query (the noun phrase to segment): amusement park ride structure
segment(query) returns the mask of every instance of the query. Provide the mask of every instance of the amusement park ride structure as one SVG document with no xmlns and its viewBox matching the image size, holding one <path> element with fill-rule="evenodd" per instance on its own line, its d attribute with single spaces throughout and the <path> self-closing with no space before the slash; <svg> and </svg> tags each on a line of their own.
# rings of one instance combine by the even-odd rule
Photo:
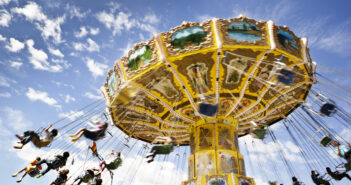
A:
<svg viewBox="0 0 351 185">
<path fill-rule="evenodd" d="M 114 125 L 131 137 L 151 143 L 157 136 L 168 136 L 173 138 L 178 145 L 190 145 L 191 154 L 188 160 L 188 180 L 181 184 L 186 185 L 202 185 L 213 184 L 232 185 L 236 184 L 245 185 L 254 185 L 253 179 L 246 176 L 243 156 L 239 153 L 238 137 L 263 129 L 287 116 L 305 101 L 311 87 L 315 81 L 315 64 L 310 57 L 306 39 L 297 37 L 287 26 L 277 26 L 271 21 L 257 21 L 242 16 L 228 20 L 220 19 L 215 19 L 199 23 L 192 23 L 186 22 L 168 32 L 160 33 L 147 42 L 135 44 L 134 48 L 129 51 L 128 55 L 115 62 L 114 68 L 110 70 L 105 84 L 101 89 L 107 102 L 109 115 Z"/>
</svg>

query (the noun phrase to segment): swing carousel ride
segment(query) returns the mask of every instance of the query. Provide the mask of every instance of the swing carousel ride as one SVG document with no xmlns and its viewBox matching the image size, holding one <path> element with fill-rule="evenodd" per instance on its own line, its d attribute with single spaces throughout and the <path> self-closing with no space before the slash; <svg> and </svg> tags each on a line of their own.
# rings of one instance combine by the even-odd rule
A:
<svg viewBox="0 0 351 185">
<path fill-rule="evenodd" d="M 240 17 L 227 20 L 221 19 L 215 19 L 201 23 L 184 22 L 181 26 L 157 35 L 147 42 L 135 44 L 134 48 L 129 51 L 128 55 L 115 62 L 114 68 L 109 71 L 105 85 L 101 88 L 107 103 L 107 111 L 113 124 L 129 136 L 143 141 L 151 143 L 159 136 L 166 136 L 174 138 L 175 142 L 180 145 L 190 145 L 191 153 L 188 159 L 188 180 L 184 181 L 182 185 L 211 184 L 232 185 L 236 184 L 245 185 L 254 185 L 254 180 L 246 175 L 243 156 L 240 152 L 238 146 L 238 138 L 254 132 L 257 138 L 263 138 L 267 127 L 286 117 L 304 102 L 315 80 L 315 70 L 316 64 L 312 62 L 307 45 L 307 40 L 297 36 L 285 26 L 277 26 L 271 21 L 257 21 L 244 17 Z"/>
<path fill-rule="evenodd" d="M 109 127 L 107 138 L 96 142 L 88 149 L 84 141 L 64 143 L 57 139 L 55 154 L 68 150 L 72 155 L 71 163 L 66 165 L 74 179 L 90 165 L 95 167 L 97 162 L 93 158 L 100 162 L 108 158 L 106 147 L 119 152 L 127 159 L 118 170 L 101 173 L 104 184 L 109 182 L 114 183 L 113 176 L 117 173 L 117 184 L 133 184 L 140 174 L 143 165 L 150 165 L 143 158 L 149 150 L 149 146 L 161 136 L 170 138 L 179 146 L 170 154 L 155 158 L 159 162 L 171 162 L 175 167 L 168 183 L 174 185 L 249 185 L 260 184 L 253 177 L 263 179 L 270 184 L 285 183 L 293 177 L 306 177 L 306 172 L 315 171 L 323 174 L 327 166 L 338 172 L 348 172 L 351 168 L 350 160 L 340 154 L 332 144 L 336 141 L 345 146 L 347 142 L 342 133 L 351 129 L 351 114 L 346 111 L 351 105 L 351 90 L 316 71 L 316 63 L 311 60 L 306 38 L 297 37 L 287 26 L 277 26 L 271 21 L 257 21 L 242 16 L 228 20 L 215 19 L 199 23 L 186 22 L 168 32 L 161 33 L 146 42 L 135 44 L 126 56 L 116 61 L 114 66 L 109 72 L 105 83 L 101 90 L 105 100 L 98 100 L 78 110 L 84 113 L 67 122 L 64 118 L 52 124 L 65 137 L 98 114 L 103 122 L 107 120 L 116 127 Z M 151 165 L 161 165 L 159 173 L 154 166 L 152 174 L 156 180 L 153 184 L 165 184 L 159 180 L 168 175 L 162 163 L 155 162 Z M 318 66 L 322 70 L 349 78 L 349 74 Z M 288 150 L 281 140 L 288 139 L 296 147 L 295 151 Z M 292 161 L 292 155 L 298 156 L 305 168 L 296 169 L 296 160 Z M 331 181 L 334 176 L 320 175 L 324 180 Z M 284 132 L 283 138 L 279 137 L 277 130 Z M 52 152 L 47 152 L 45 158 L 52 156 Z M 272 124 L 282 126 L 273 129 Z M 85 156 L 82 147 L 88 150 Z M 94 153 L 88 158 L 89 150 Z M 261 156 L 254 160 L 252 156 Z M 188 178 L 183 177 L 187 171 Z"/>
</svg>

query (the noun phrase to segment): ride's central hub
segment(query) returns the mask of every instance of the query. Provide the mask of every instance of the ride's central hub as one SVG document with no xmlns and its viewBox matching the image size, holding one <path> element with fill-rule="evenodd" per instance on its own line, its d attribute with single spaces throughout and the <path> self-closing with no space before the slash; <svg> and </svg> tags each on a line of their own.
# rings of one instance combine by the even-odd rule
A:
<svg viewBox="0 0 351 185">
<path fill-rule="evenodd" d="M 245 169 L 243 156 L 240 154 L 238 144 L 237 125 L 237 121 L 230 118 L 220 119 L 215 119 L 199 120 L 190 130 L 190 140 L 191 154 L 188 160 L 188 175 L 190 180 L 183 182 L 183 185 L 189 185 L 202 184 L 205 180 L 206 184 L 221 184 L 226 185 L 237 184 L 241 182 L 245 182 L 250 184 L 254 184 L 251 178 L 245 177 Z"/>
</svg>

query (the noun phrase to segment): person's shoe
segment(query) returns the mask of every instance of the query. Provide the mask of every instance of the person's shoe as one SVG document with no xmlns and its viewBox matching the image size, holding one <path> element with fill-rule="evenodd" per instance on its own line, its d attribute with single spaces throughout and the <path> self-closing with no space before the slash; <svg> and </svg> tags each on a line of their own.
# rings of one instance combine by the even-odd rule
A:
<svg viewBox="0 0 351 185">
<path fill-rule="evenodd" d="M 152 159 L 148 160 L 147 163 L 150 163 L 154 161 L 153 157 Z"/>
<path fill-rule="evenodd" d="M 11 177 L 16 177 L 17 175 L 17 173 L 15 173 L 11 175 L 13 176 Z"/>
<path fill-rule="evenodd" d="M 15 182 L 19 183 L 23 180 L 21 179 L 20 179 Z"/>
<path fill-rule="evenodd" d="M 36 177 L 38 179 L 44 175 L 40 174 Z"/>
<path fill-rule="evenodd" d="M 71 137 L 76 137 L 76 135 L 72 134 L 67 136 Z"/>
<path fill-rule="evenodd" d="M 12 148 L 18 149 L 22 149 L 23 146 L 15 146 Z"/>
<path fill-rule="evenodd" d="M 75 142 L 79 140 L 79 138 L 74 138 L 73 137 L 72 142 Z"/>
<path fill-rule="evenodd" d="M 23 140 L 24 138 L 24 137 L 17 134 L 14 135 L 20 140 Z"/>
<path fill-rule="evenodd" d="M 150 153 L 146 155 L 146 159 L 147 158 L 154 155 L 153 153 Z"/>
</svg>

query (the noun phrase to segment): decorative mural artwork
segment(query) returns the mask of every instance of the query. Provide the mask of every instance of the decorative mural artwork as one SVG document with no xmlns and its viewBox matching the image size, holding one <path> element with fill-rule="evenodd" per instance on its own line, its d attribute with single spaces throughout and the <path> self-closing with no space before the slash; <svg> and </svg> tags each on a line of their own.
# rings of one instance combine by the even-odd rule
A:
<svg viewBox="0 0 351 185">
<path fill-rule="evenodd" d="M 208 82 L 207 71 L 208 73 L 208 68 L 207 68 L 205 63 L 194 63 L 196 64 L 192 64 L 187 67 L 187 73 L 192 82 L 196 92 L 200 94 L 205 92 L 209 91 Z"/>
<path fill-rule="evenodd" d="M 174 47 L 178 49 L 183 49 L 187 46 L 192 45 L 200 45 L 201 42 L 205 41 L 205 38 L 207 34 L 202 28 L 198 26 L 195 26 L 191 28 L 186 28 L 182 30 L 177 31 L 173 34 L 171 44 Z"/>
<path fill-rule="evenodd" d="M 213 130 L 209 128 L 200 127 L 199 142 L 199 146 L 200 150 L 207 149 L 209 149 L 212 145 L 212 140 Z"/>
<path fill-rule="evenodd" d="M 239 181 L 239 185 L 252 185 L 250 180 L 248 179 L 243 178 L 239 178 L 238 181 Z"/>
<path fill-rule="evenodd" d="M 163 111 L 163 107 L 154 101 L 150 99 L 144 95 L 145 96 L 141 95 L 138 95 L 140 96 L 136 96 L 135 101 L 132 103 L 135 104 L 137 106 L 143 107 L 144 109 L 158 113 L 164 112 Z"/>
<path fill-rule="evenodd" d="M 240 78 L 242 74 L 242 71 L 244 71 L 248 65 L 249 63 L 249 61 L 245 58 L 237 58 L 230 60 L 228 65 L 227 68 L 226 83 L 231 84 L 237 84 L 240 82 Z"/>
<path fill-rule="evenodd" d="M 277 34 L 278 42 L 285 48 L 291 50 L 297 50 L 298 48 L 297 42 L 296 41 L 293 35 L 292 35 L 287 32 L 280 29 Z"/>
<path fill-rule="evenodd" d="M 149 46 L 145 45 L 137 49 L 131 54 L 130 55 L 128 59 L 128 67 L 130 71 L 134 71 L 139 69 L 141 67 L 148 64 L 152 58 L 152 51 Z"/>
<path fill-rule="evenodd" d="M 116 73 L 117 72 L 112 72 L 112 73 L 108 81 L 108 88 L 110 96 L 114 96 L 114 95 L 118 89 L 118 85 L 120 82 L 120 80 Z"/>
<path fill-rule="evenodd" d="M 251 102 L 250 100 L 245 99 L 241 101 L 235 109 L 235 112 L 237 112 L 248 106 Z"/>
<path fill-rule="evenodd" d="M 234 156 L 233 156 L 230 154 L 221 152 L 219 153 L 220 157 L 220 170 L 224 173 L 232 173 L 230 172 L 238 173 L 238 168 L 237 163 Z"/>
<path fill-rule="evenodd" d="M 218 127 L 219 131 L 219 139 L 218 143 L 221 147 L 223 149 L 232 149 L 232 136 L 229 129 L 226 127 Z"/>
<path fill-rule="evenodd" d="M 215 168 L 214 170 L 215 165 L 213 160 L 214 156 L 211 154 L 205 153 L 201 153 L 203 154 L 198 154 L 196 163 L 196 175 L 198 176 L 208 174 L 214 174 L 215 172 Z"/>
<path fill-rule="evenodd" d="M 149 86 L 151 86 L 153 90 L 156 90 L 160 92 L 166 97 L 171 99 L 177 97 L 179 94 L 178 90 L 176 89 L 171 81 L 171 80 L 164 76 L 160 77 L 158 77 L 150 82 Z"/>
<path fill-rule="evenodd" d="M 268 85 L 262 82 L 269 80 L 270 76 L 270 73 L 273 67 L 272 65 L 267 65 L 263 64 L 259 69 L 259 71 L 256 78 L 251 84 L 250 87 L 250 92 L 256 92 L 263 88 L 263 87 Z"/>
<path fill-rule="evenodd" d="M 128 118 L 132 120 L 140 121 L 149 122 L 155 122 L 157 121 L 147 116 L 142 115 L 134 112 L 128 112 L 126 116 L 126 119 L 128 119 Z"/>
<path fill-rule="evenodd" d="M 277 77 L 278 81 L 286 85 L 291 85 L 293 81 L 295 74 L 295 73 L 289 70 L 283 69 L 282 68 L 279 72 L 279 73 Z"/>
<path fill-rule="evenodd" d="M 218 110 L 218 114 L 225 114 L 226 112 L 234 102 L 233 100 L 227 99 L 223 99 L 225 100 L 221 100 L 219 104 Z"/>
<path fill-rule="evenodd" d="M 226 180 L 222 178 L 214 177 L 215 178 L 211 178 L 207 183 L 207 185 L 227 185 L 227 184 Z"/>
<path fill-rule="evenodd" d="M 258 26 L 251 22 L 247 22 L 242 21 L 238 22 L 233 22 L 229 24 L 228 29 L 228 34 L 231 40 L 232 39 L 240 42 L 249 41 L 247 42 L 252 42 L 256 41 L 261 40 L 261 34 L 262 34 Z"/>
</svg>

